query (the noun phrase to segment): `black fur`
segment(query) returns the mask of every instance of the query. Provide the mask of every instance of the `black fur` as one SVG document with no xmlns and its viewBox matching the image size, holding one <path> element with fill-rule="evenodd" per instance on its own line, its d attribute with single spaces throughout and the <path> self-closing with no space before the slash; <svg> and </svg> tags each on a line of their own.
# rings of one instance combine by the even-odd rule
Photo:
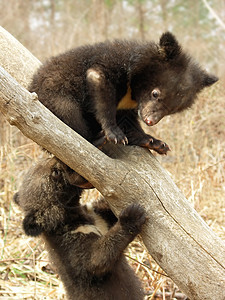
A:
<svg viewBox="0 0 225 300">
<path fill-rule="evenodd" d="M 124 41 L 118 40 L 80 47 L 50 59 L 37 71 L 29 90 L 38 94 L 39 100 L 64 122 L 92 143 L 102 134 L 104 138 L 113 142 L 134 144 L 153 149 L 161 154 L 165 154 L 169 148 L 166 144 L 143 132 L 138 122 L 138 118 L 150 126 L 154 125 L 165 116 L 184 110 L 192 105 L 197 95 L 203 88 L 212 84 L 217 81 L 216 77 L 208 74 L 204 71 L 187 55 L 183 52 L 175 37 L 171 33 L 167 32 L 161 36 L 159 44 L 152 42 L 143 43 L 132 41 Z M 127 101 L 120 101 L 127 94 Z M 123 128 L 130 124 L 128 131 Z"/>
<path fill-rule="evenodd" d="M 55 158 L 51 158 L 39 163 L 28 172 L 18 193 L 14 197 L 15 202 L 23 209 L 24 213 L 23 227 L 27 235 L 36 236 L 41 234 L 45 241 L 51 258 L 64 284 L 69 299 L 78 300 L 94 300 L 98 299 L 105 300 L 138 300 L 143 299 L 144 295 L 139 281 L 134 272 L 129 266 L 123 254 L 124 250 L 140 231 L 146 217 L 144 209 L 137 204 L 133 204 L 124 209 L 117 220 L 105 201 L 96 202 L 90 207 L 81 205 L 79 201 L 81 189 L 71 184 L 73 180 L 67 172 L 64 164 Z"/>
</svg>

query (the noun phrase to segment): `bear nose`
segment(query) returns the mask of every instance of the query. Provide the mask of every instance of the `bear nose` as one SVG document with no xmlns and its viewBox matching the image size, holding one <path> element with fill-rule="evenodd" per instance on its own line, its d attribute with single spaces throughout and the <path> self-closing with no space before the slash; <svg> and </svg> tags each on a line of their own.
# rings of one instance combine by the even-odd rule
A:
<svg viewBox="0 0 225 300">
<path fill-rule="evenodd" d="M 150 126 L 154 124 L 153 123 L 152 119 L 148 118 L 146 118 L 145 123 Z"/>
</svg>

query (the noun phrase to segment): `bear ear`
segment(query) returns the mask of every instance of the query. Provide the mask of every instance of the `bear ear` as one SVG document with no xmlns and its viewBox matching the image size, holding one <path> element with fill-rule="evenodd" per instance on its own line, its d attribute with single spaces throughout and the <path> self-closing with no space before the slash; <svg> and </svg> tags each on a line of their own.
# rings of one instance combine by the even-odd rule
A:
<svg viewBox="0 0 225 300">
<path fill-rule="evenodd" d="M 205 73 L 203 79 L 203 87 L 207 87 L 212 85 L 213 84 L 218 81 L 218 77 L 215 76 L 210 74 Z"/>
<path fill-rule="evenodd" d="M 23 221 L 23 228 L 25 232 L 26 235 L 31 236 L 37 236 L 41 234 L 43 230 L 42 229 L 36 222 L 35 213 L 32 212 L 25 216 L 24 220 Z"/>
<path fill-rule="evenodd" d="M 181 47 L 173 34 L 169 32 L 166 32 L 162 34 L 159 44 L 162 52 L 164 53 L 164 57 L 168 60 L 173 59 L 180 55 L 181 51 Z"/>
</svg>

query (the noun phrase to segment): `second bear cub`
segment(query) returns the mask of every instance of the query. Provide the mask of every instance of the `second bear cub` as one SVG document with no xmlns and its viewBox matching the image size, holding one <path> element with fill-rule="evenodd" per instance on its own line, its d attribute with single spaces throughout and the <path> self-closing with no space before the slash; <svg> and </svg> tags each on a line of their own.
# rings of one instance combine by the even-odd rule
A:
<svg viewBox="0 0 225 300">
<path fill-rule="evenodd" d="M 67 167 L 56 158 L 52 158 L 41 162 L 30 169 L 24 179 L 19 192 L 14 195 L 14 199 L 24 212 L 23 228 L 26 234 L 32 236 L 42 235 L 46 243 L 50 256 L 65 287 L 68 299 L 73 300 L 95 299 L 108 300 L 140 300 L 145 297 L 139 281 L 125 259 L 123 252 L 128 245 L 140 231 L 147 217 L 144 210 L 139 204 L 133 204 L 125 208 L 120 214 L 118 220 L 103 200 L 94 203 L 91 207 L 80 204 L 81 189 L 72 184 L 73 177 L 66 171 Z"/>
</svg>

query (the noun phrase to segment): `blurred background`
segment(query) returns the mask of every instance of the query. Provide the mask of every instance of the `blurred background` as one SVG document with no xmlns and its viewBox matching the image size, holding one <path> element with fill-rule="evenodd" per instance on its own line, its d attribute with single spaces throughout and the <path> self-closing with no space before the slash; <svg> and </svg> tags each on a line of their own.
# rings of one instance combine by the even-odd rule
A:
<svg viewBox="0 0 225 300">
<path fill-rule="evenodd" d="M 220 77 L 220 81 L 202 93 L 192 108 L 184 113 L 166 117 L 150 130 L 153 135 L 167 142 L 172 150 L 166 157 L 156 156 L 163 166 L 170 172 L 173 179 L 193 206 L 215 232 L 225 240 L 225 83 L 225 0 L 114 0 L 39 0 L 0 0 L 0 26 L 4 27 L 39 59 L 43 61 L 51 56 L 80 45 L 116 38 L 158 41 L 162 32 L 169 30 L 174 33 L 185 49 L 210 72 Z M 10 126 L 0 114 L 0 235 L 0 299 L 66 299 L 60 281 L 49 263 L 47 254 L 40 240 L 25 237 L 21 229 L 22 213 L 12 202 L 12 196 L 18 188 L 24 171 L 36 161 L 45 155 L 36 144 L 24 137 L 17 129 Z M 185 296 L 163 272 L 146 251 L 137 239 L 127 251 L 130 262 L 142 281 L 147 295 L 145 299 L 186 299 Z M 84 196 L 95 198 L 97 193 Z"/>
</svg>

